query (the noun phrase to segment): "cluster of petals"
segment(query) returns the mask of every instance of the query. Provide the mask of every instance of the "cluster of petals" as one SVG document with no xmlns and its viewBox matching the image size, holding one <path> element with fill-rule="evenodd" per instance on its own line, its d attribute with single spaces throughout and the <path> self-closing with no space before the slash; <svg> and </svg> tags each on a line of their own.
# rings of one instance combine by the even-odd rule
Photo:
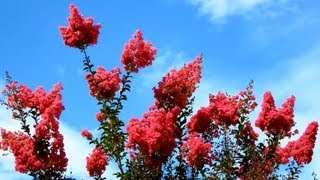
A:
<svg viewBox="0 0 320 180">
<path fill-rule="evenodd" d="M 152 45 L 152 43 L 148 41 L 144 41 L 141 30 L 137 30 L 133 35 L 133 36 L 129 41 L 129 42 L 124 45 L 124 48 L 121 57 L 121 62 L 124 66 L 124 69 L 129 72 L 132 72 L 137 73 L 140 69 L 151 65 L 153 60 L 155 59 L 155 54 L 156 56 L 157 51 Z"/>
<path fill-rule="evenodd" d="M 181 148 L 182 150 L 182 156 L 187 159 L 188 165 L 194 168 L 202 168 L 205 164 L 209 164 L 211 159 L 211 154 L 210 156 L 211 150 L 211 144 L 208 142 L 204 142 L 203 138 L 201 137 L 196 133 L 191 133 L 193 134 L 190 134 L 186 141 L 183 144 Z"/>
<path fill-rule="evenodd" d="M 219 92 L 218 94 L 209 96 L 209 105 L 206 107 L 201 107 L 190 119 L 188 123 L 188 128 L 189 132 L 193 132 L 202 133 L 206 131 L 213 125 L 226 125 L 228 126 L 237 124 L 239 120 L 240 116 L 240 110 L 244 110 L 248 112 L 254 109 L 256 105 L 254 101 L 254 96 L 248 91 L 243 91 L 238 94 L 240 95 L 232 96 L 227 96 L 226 94 Z M 253 130 L 248 127 L 248 131 L 255 140 L 256 136 Z"/>
<path fill-rule="evenodd" d="M 81 136 L 87 138 L 88 139 L 92 139 L 92 133 L 89 131 L 85 129 L 86 130 L 82 130 L 81 132 Z"/>
<path fill-rule="evenodd" d="M 294 116 L 293 112 L 294 112 L 293 108 L 294 108 L 295 97 L 291 96 L 282 104 L 281 108 L 277 110 L 275 106 L 275 102 L 272 96 L 271 92 L 265 92 L 263 98 L 262 109 L 256 121 L 255 120 L 255 125 L 261 129 L 262 131 L 266 131 L 274 135 L 282 134 L 285 135 L 289 136 L 291 132 L 291 129 L 294 125 L 294 119 L 293 121 Z"/>
<path fill-rule="evenodd" d="M 118 90 L 120 89 L 121 78 L 119 77 L 121 72 L 119 68 L 118 67 L 114 68 L 111 72 L 106 71 L 102 66 L 98 66 L 97 71 L 93 74 L 88 74 L 86 75 L 86 79 L 89 85 L 90 93 L 93 97 L 95 97 L 99 100 L 109 100 L 113 98 Z"/>
<path fill-rule="evenodd" d="M 14 132 L 6 131 L 5 129 L 1 129 L 1 136 L 2 140 L 0 143 L 0 149 L 6 151 L 10 149 L 13 154 L 15 158 L 15 170 L 21 173 L 31 172 L 35 172 L 39 171 L 42 167 L 43 165 L 41 161 L 37 158 L 35 151 L 34 143 L 32 139 L 26 134 L 21 132 Z"/>
<path fill-rule="evenodd" d="M 187 64 L 179 70 L 174 69 L 164 76 L 162 80 L 158 83 L 158 87 L 153 87 L 154 95 L 156 102 L 156 106 L 165 108 L 169 109 L 176 106 L 183 108 L 187 105 L 187 100 L 191 97 L 193 93 L 196 89 L 196 85 L 200 82 L 201 76 L 201 69 L 202 57 L 198 56 L 195 60 Z"/>
<path fill-rule="evenodd" d="M 61 93 L 62 87 L 61 83 L 55 84 L 52 90 L 48 93 L 41 87 L 39 87 L 33 91 L 27 86 L 22 84 L 18 86 L 16 82 L 12 82 L 14 83 L 7 85 L 5 90 L 3 92 L 7 97 L 7 103 L 9 107 L 15 109 L 13 110 L 18 110 L 18 108 L 24 109 L 28 108 L 35 109 L 39 110 L 40 114 L 47 114 L 55 118 L 59 118 L 61 113 L 64 109 L 62 102 L 62 97 Z"/>
<path fill-rule="evenodd" d="M 144 155 L 146 165 L 150 167 L 158 166 L 160 164 L 156 162 L 161 162 L 168 157 L 176 146 L 176 140 L 175 142 L 176 134 L 176 125 L 177 117 L 181 109 L 177 107 L 168 112 L 163 109 L 150 109 L 150 111 L 145 113 L 140 120 L 136 118 L 132 118 L 126 128 L 128 135 L 128 139 L 127 148 L 138 151 Z"/>
<path fill-rule="evenodd" d="M 98 24 L 93 25 L 93 18 L 89 17 L 88 18 L 84 18 L 80 13 L 78 9 L 75 5 L 71 4 L 69 8 L 70 10 L 70 15 L 68 19 L 69 25 L 70 26 L 65 27 L 61 26 L 60 28 L 60 32 L 64 41 L 65 45 L 76 48 L 83 48 L 87 46 L 97 44 L 97 40 L 99 35 L 99 31 L 102 25 Z"/>
<path fill-rule="evenodd" d="M 319 126 L 317 121 L 314 121 L 309 124 L 307 128 L 301 137 L 297 140 L 288 142 L 288 143 L 284 148 L 280 148 L 277 152 L 280 158 L 280 162 L 284 164 L 288 163 L 288 159 L 291 157 L 296 161 L 298 165 L 301 165 L 310 163 L 312 159 L 313 154 L 313 150 L 315 146 L 316 137 L 318 129 L 318 125 Z"/>
<path fill-rule="evenodd" d="M 105 119 L 105 115 L 101 112 L 98 112 L 96 115 L 96 119 L 100 122 L 101 122 Z"/>
<path fill-rule="evenodd" d="M 229 126 L 230 125 L 235 125 L 238 123 L 240 115 L 239 112 L 239 108 L 241 107 L 241 103 L 239 103 L 239 96 L 232 96 L 230 97 L 223 93 L 220 92 L 216 95 L 210 95 L 209 99 L 210 105 L 209 105 L 212 112 L 212 115 L 215 122 L 220 125 L 224 124 Z"/>
<path fill-rule="evenodd" d="M 86 168 L 88 172 L 91 177 L 100 177 L 104 172 L 108 163 L 107 157 L 105 154 L 103 149 L 99 147 L 95 147 L 89 157 L 86 158 Z"/>
<path fill-rule="evenodd" d="M 46 162 L 41 165 L 41 169 L 44 170 L 49 169 L 61 172 L 65 171 L 68 161 L 64 149 L 63 136 L 59 131 L 59 124 L 58 119 L 61 113 L 64 109 L 62 102 L 62 97 L 61 93 L 62 87 L 61 83 L 56 84 L 49 93 L 46 93 L 44 89 L 40 87 L 33 91 L 27 85 L 19 85 L 18 87 L 15 81 L 13 84 L 7 85 L 5 90 L 3 91 L 7 97 L 7 101 L 6 104 L 13 109 L 13 118 L 18 119 L 20 117 L 15 117 L 18 112 L 23 113 L 28 110 L 32 110 L 34 117 L 37 113 L 37 121 L 34 134 L 30 137 L 24 133 L 15 134 L 15 138 L 12 138 L 14 133 L 10 136 L 2 135 L 2 142 L 7 142 L 7 149 L 9 148 L 15 156 L 16 162 L 16 166 L 20 166 L 21 161 L 16 160 L 21 158 L 21 154 L 14 152 L 14 146 L 18 142 L 14 140 L 18 138 L 22 138 L 27 139 L 19 143 L 19 147 L 33 147 L 34 155 L 39 161 Z M 26 137 L 32 138 L 29 141 Z M 29 167 L 25 167 L 27 170 Z"/>
<path fill-rule="evenodd" d="M 190 119 L 190 120 L 187 125 L 189 133 L 190 132 L 195 132 L 202 133 L 204 132 L 209 128 L 212 121 L 212 112 L 210 108 L 211 107 L 201 107 Z"/>
</svg>

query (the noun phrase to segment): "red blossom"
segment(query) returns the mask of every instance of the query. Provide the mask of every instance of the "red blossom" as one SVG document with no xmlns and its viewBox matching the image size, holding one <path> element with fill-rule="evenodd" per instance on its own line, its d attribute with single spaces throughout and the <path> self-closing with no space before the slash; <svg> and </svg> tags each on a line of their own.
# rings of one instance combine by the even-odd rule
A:
<svg viewBox="0 0 320 180">
<path fill-rule="evenodd" d="M 89 85 L 90 90 L 90 94 L 94 97 L 95 97 L 99 100 L 109 100 L 114 97 L 116 92 L 120 89 L 120 85 L 121 79 L 119 76 L 120 74 L 120 70 L 118 67 L 114 68 L 111 72 L 106 71 L 103 67 L 99 66 L 98 65 L 97 71 L 93 75 L 89 74 L 86 75 L 86 78 Z"/>
<path fill-rule="evenodd" d="M 129 72 L 133 72 L 137 73 L 140 69 L 151 65 L 153 60 L 155 59 L 155 54 L 156 56 L 157 51 L 152 45 L 152 43 L 148 41 L 144 41 L 143 37 L 142 36 L 142 32 L 139 30 L 137 30 L 129 41 L 129 42 L 125 44 L 121 57 L 121 62 L 124 66 L 124 69 Z"/>
<path fill-rule="evenodd" d="M 193 93 L 196 89 L 196 85 L 200 82 L 201 76 L 201 69 L 202 57 L 198 56 L 195 60 L 187 64 L 179 70 L 172 69 L 167 75 L 165 75 L 159 83 L 157 88 L 155 87 L 153 88 L 154 96 L 156 100 L 156 104 L 159 108 L 163 108 L 170 109 L 176 106 L 183 108 L 187 105 L 187 100 L 191 97 Z"/>
<path fill-rule="evenodd" d="M 213 118 L 217 124 L 222 125 L 222 124 L 231 125 L 236 125 L 238 122 L 240 116 L 239 111 L 240 106 L 241 108 L 241 103 L 239 103 L 239 96 L 235 96 L 229 97 L 223 93 L 220 92 L 216 95 L 210 95 L 209 99 L 210 103 L 210 105 L 209 105 L 213 115 Z"/>
<path fill-rule="evenodd" d="M 104 120 L 105 116 L 103 113 L 99 112 L 96 114 L 96 119 L 100 122 L 102 122 Z"/>
<path fill-rule="evenodd" d="M 175 137 L 176 133 L 176 125 L 175 125 L 180 109 L 175 107 L 172 111 L 167 112 L 163 109 L 150 109 L 150 111 L 144 114 L 141 120 L 136 118 L 132 118 L 126 128 L 128 135 L 128 140 L 127 147 L 134 150 L 137 150 L 144 155 L 145 159 L 145 164 L 150 167 L 158 167 L 172 152 L 176 145 Z"/>
<path fill-rule="evenodd" d="M 285 135 L 290 136 L 291 132 L 290 132 L 292 127 L 294 126 L 294 122 L 293 118 L 294 116 L 293 112 L 294 112 L 293 108 L 294 108 L 295 97 L 293 96 L 289 97 L 282 105 L 282 107 L 277 110 L 275 106 L 275 103 L 273 98 L 271 92 L 266 92 L 263 97 L 262 109 L 255 123 L 255 125 L 261 129 L 262 131 L 266 131 L 274 135 L 281 134 Z"/>
<path fill-rule="evenodd" d="M 186 158 L 189 166 L 191 166 L 194 168 L 201 168 L 206 164 L 210 163 L 211 158 L 212 156 L 210 155 L 211 149 L 211 145 L 208 141 L 208 143 L 202 142 L 204 141 L 202 137 L 201 137 L 196 133 L 192 133 L 187 139 L 183 144 L 181 148 L 182 150 L 182 156 Z"/>
<path fill-rule="evenodd" d="M 277 153 L 280 159 L 280 162 L 284 164 L 288 163 L 288 158 L 292 157 L 299 165 L 308 164 L 311 162 L 313 154 L 313 150 L 315 146 L 316 137 L 318 129 L 318 125 L 319 126 L 317 121 L 314 121 L 310 123 L 309 124 L 302 136 L 297 140 L 295 141 L 290 141 L 284 148 L 280 148 Z"/>
<path fill-rule="evenodd" d="M 202 133 L 206 131 L 209 128 L 212 121 L 212 113 L 210 107 L 201 107 L 197 112 L 197 113 L 190 118 L 190 120 L 187 125 L 188 127 L 188 131 L 191 132 L 195 132 Z"/>
<path fill-rule="evenodd" d="M 1 147 L 4 151 L 10 149 L 14 154 L 16 161 L 16 166 L 19 172 L 25 172 L 27 171 L 34 172 L 42 170 L 45 171 L 50 169 L 52 171 L 65 172 L 68 160 L 64 151 L 63 136 L 59 131 L 59 124 L 58 119 L 61 113 L 64 109 L 62 102 L 62 98 L 61 94 L 62 86 L 60 83 L 54 85 L 53 89 L 47 94 L 41 86 L 32 92 L 30 88 L 25 85 L 21 85 L 17 86 L 15 81 L 13 84 L 6 86 L 5 95 L 7 96 L 7 100 L 6 104 L 13 110 L 13 117 L 18 120 L 23 120 L 24 114 L 28 112 L 31 117 L 36 121 L 34 135 L 29 136 L 25 133 L 15 133 L 9 132 L 7 133 L 3 130 L 1 137 Z M 20 151 L 16 147 L 26 147 L 26 153 L 21 154 Z M 32 165 L 28 164 L 30 162 L 37 166 L 37 169 Z M 23 129 L 29 133 L 31 132 L 25 128 Z M 27 159 L 21 160 L 25 155 Z"/>
<path fill-rule="evenodd" d="M 86 157 L 86 167 L 88 172 L 91 177 L 99 177 L 103 174 L 105 170 L 107 165 L 108 165 L 107 157 L 104 153 L 104 152 L 102 148 L 96 147 L 96 149 L 95 147 L 89 157 Z"/>
<path fill-rule="evenodd" d="M 88 139 L 92 139 L 92 133 L 89 131 L 85 129 L 86 130 L 82 130 L 81 132 L 81 136 L 87 138 Z"/>
<path fill-rule="evenodd" d="M 80 48 L 81 49 L 87 46 L 97 44 L 97 41 L 99 33 L 101 26 L 102 25 L 98 24 L 93 25 L 93 18 L 89 17 L 88 18 L 84 18 L 80 13 L 78 9 L 75 5 L 71 4 L 69 8 L 70 10 L 70 15 L 68 19 L 69 25 L 68 27 L 60 26 L 59 28 L 64 41 L 65 45 L 76 48 Z"/>
<path fill-rule="evenodd" d="M 15 170 L 21 173 L 27 173 L 28 171 L 32 172 L 36 172 L 42 169 L 43 165 L 42 163 L 36 155 L 36 153 L 34 143 L 32 139 L 26 134 L 21 132 L 12 132 L 8 131 L 8 133 L 5 129 L 1 129 L 1 136 L 2 140 L 0 142 L 0 149 L 4 150 L 5 151 L 10 150 L 13 154 L 15 158 Z"/>
</svg>

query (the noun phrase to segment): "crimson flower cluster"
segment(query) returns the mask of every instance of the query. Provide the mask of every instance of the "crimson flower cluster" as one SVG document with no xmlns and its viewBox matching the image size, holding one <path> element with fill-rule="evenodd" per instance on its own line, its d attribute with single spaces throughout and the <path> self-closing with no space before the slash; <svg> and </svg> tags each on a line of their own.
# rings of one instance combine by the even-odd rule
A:
<svg viewBox="0 0 320 180">
<path fill-rule="evenodd" d="M 129 41 L 129 42 L 124 45 L 124 48 L 121 57 L 121 62 L 124 66 L 124 69 L 129 72 L 132 72 L 137 73 L 140 69 L 151 65 L 153 60 L 155 59 L 155 54 L 156 56 L 157 51 L 152 45 L 152 43 L 148 41 L 144 41 L 141 30 L 137 30 Z"/>
<path fill-rule="evenodd" d="M 86 130 L 82 130 L 81 132 L 81 136 L 86 138 L 90 140 L 91 138 L 92 140 L 92 133 L 89 131 L 85 129 Z"/>
<path fill-rule="evenodd" d="M 1 134 L 2 140 L 0 145 L 0 149 L 6 151 L 10 149 L 12 152 L 15 158 L 15 170 L 21 173 L 32 172 L 36 172 L 41 170 L 42 168 L 42 164 L 41 160 L 37 157 L 33 139 L 26 134 L 22 132 L 14 132 L 6 131 L 5 129 L 1 129 Z M 25 148 L 20 148 L 23 147 Z"/>
<path fill-rule="evenodd" d="M 150 108 L 150 111 L 144 114 L 141 120 L 136 118 L 132 118 L 126 128 L 128 135 L 128 140 L 127 147 L 137 151 L 143 155 L 145 159 L 144 160 L 146 165 L 150 167 L 158 167 L 165 161 L 168 156 L 170 156 L 173 150 L 176 146 L 176 140 L 175 142 L 176 134 L 176 125 L 177 117 L 180 111 L 180 108 L 176 107 L 170 111 L 166 111 L 162 108 L 157 110 L 154 106 Z"/>
<path fill-rule="evenodd" d="M 188 165 L 194 168 L 201 168 L 206 164 L 210 164 L 210 162 L 212 158 L 211 154 L 211 150 L 212 146 L 209 142 L 204 142 L 203 138 L 201 137 L 196 133 L 193 133 L 189 135 L 187 139 L 183 144 L 181 148 L 182 150 L 182 156 L 187 159 Z"/>
<path fill-rule="evenodd" d="M 255 125 L 261 129 L 262 131 L 266 131 L 271 134 L 276 135 L 280 134 L 288 136 L 290 136 L 291 132 L 291 129 L 294 125 L 294 119 L 293 121 L 294 116 L 293 112 L 294 112 L 293 108 L 294 108 L 295 97 L 293 96 L 289 97 L 282 105 L 278 110 L 276 109 L 274 100 L 272 95 L 271 92 L 265 92 L 263 97 L 262 110 L 259 114 L 258 118 L 255 122 Z"/>
<path fill-rule="evenodd" d="M 183 108 L 187 105 L 187 100 L 191 97 L 193 93 L 196 89 L 196 85 L 200 82 L 201 76 L 201 69 L 202 57 L 198 56 L 195 60 L 187 64 L 179 70 L 174 69 L 164 76 L 160 82 L 158 83 L 158 87 L 153 87 L 154 95 L 156 102 L 157 107 L 163 107 L 167 109 L 172 108 L 176 106 Z"/>
<path fill-rule="evenodd" d="M 83 49 L 84 47 L 96 44 L 101 26 L 102 25 L 98 24 L 93 25 L 93 18 L 89 17 L 88 18 L 84 18 L 80 13 L 77 7 L 72 4 L 71 4 L 69 8 L 70 10 L 70 15 L 68 19 L 69 24 L 70 25 L 66 27 L 62 26 L 60 27 L 60 31 L 64 41 L 65 45 L 75 48 Z"/>
<path fill-rule="evenodd" d="M 30 131 L 29 126 L 25 125 L 22 127 L 25 132 L 12 132 L 1 129 L 1 150 L 11 150 L 15 157 L 16 166 L 16 170 L 22 173 L 38 173 L 42 171 L 46 172 L 48 170 L 54 171 L 62 173 L 66 170 L 68 160 L 64 150 L 63 136 L 59 131 L 59 124 L 58 120 L 61 113 L 64 109 L 61 99 L 62 98 L 61 94 L 62 86 L 60 83 L 56 84 L 50 92 L 46 93 L 44 89 L 40 87 L 33 91 L 26 85 L 17 86 L 17 82 L 13 82 L 7 86 L 3 92 L 7 97 L 7 102 L 4 103 L 13 111 L 13 118 L 24 123 L 26 122 L 26 114 L 35 121 L 34 129 L 35 128 L 33 136 Z"/>
<path fill-rule="evenodd" d="M 312 159 L 313 151 L 315 145 L 316 137 L 318 129 L 319 126 L 317 121 L 314 121 L 310 123 L 309 124 L 302 136 L 297 140 L 288 142 L 288 143 L 284 148 L 280 148 L 277 153 L 279 155 L 281 163 L 285 164 L 288 163 L 289 158 L 293 158 L 299 165 L 306 164 L 310 163 Z"/>
<path fill-rule="evenodd" d="M 104 151 L 102 148 L 98 147 L 97 147 L 95 148 L 94 148 L 90 156 L 86 158 L 86 165 L 87 171 L 88 171 L 90 176 L 95 177 L 99 177 L 103 174 L 105 170 L 107 165 L 108 165 L 107 157 L 104 153 Z"/>
<path fill-rule="evenodd" d="M 244 108 L 248 111 L 252 111 L 256 106 L 256 104 L 249 102 L 255 99 L 253 95 L 247 96 L 246 99 L 246 103 L 243 98 L 243 94 L 251 94 L 247 92 L 241 91 L 238 95 L 232 96 L 228 96 L 225 94 L 220 92 L 216 95 L 209 95 L 209 105 L 206 107 L 201 107 L 190 119 L 188 123 L 188 128 L 189 132 L 195 132 L 202 133 L 206 131 L 212 124 L 217 125 L 227 125 L 225 126 L 235 125 L 238 123 L 240 116 L 240 110 Z"/>
<path fill-rule="evenodd" d="M 223 93 L 219 93 L 216 95 L 210 95 L 209 99 L 210 105 L 209 105 L 214 119 L 216 123 L 220 125 L 225 124 L 228 126 L 231 125 L 236 125 L 238 122 L 240 116 L 239 109 L 241 105 L 241 103 L 239 103 L 239 96 L 235 96 L 229 97 Z"/>
<path fill-rule="evenodd" d="M 119 76 L 120 74 L 120 70 L 119 68 L 115 68 L 110 72 L 106 71 L 102 66 L 98 66 L 97 71 L 93 74 L 87 74 L 86 77 L 90 89 L 90 93 L 92 96 L 97 98 L 97 100 L 105 100 L 107 101 L 113 98 L 118 90 L 120 89 L 120 85 L 121 79 Z"/>
</svg>

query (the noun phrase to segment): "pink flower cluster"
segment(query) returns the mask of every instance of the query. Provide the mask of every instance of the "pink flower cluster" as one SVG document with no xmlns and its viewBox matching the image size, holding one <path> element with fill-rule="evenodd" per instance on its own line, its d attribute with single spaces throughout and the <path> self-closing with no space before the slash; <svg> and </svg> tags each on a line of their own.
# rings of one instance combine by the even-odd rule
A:
<svg viewBox="0 0 320 180">
<path fill-rule="evenodd" d="M 1 134 L 2 140 L 0 143 L 0 149 L 6 151 L 10 149 L 13 154 L 15 158 L 15 170 L 21 173 L 25 173 L 29 171 L 32 172 L 36 172 L 42 169 L 43 165 L 42 163 L 36 155 L 35 150 L 36 152 L 33 140 L 27 134 L 20 132 L 12 132 L 8 131 L 8 133 L 5 129 L 1 129 Z"/>
<path fill-rule="evenodd" d="M 192 133 L 192 135 L 191 133 L 186 141 L 185 140 L 181 148 L 182 150 L 182 156 L 187 159 L 188 165 L 194 168 L 202 168 L 205 164 L 209 164 L 212 157 L 210 154 L 211 152 L 211 146 L 210 142 L 205 143 L 202 137 L 201 137 L 196 133 Z"/>
<path fill-rule="evenodd" d="M 210 95 L 209 98 L 209 106 L 205 107 L 202 107 L 197 111 L 195 115 L 193 115 L 188 123 L 188 128 L 189 132 L 195 132 L 202 133 L 206 131 L 210 127 L 212 123 L 216 125 L 225 125 L 229 126 L 232 125 L 236 125 L 238 122 L 240 115 L 239 111 L 242 106 L 243 108 L 243 100 L 239 99 L 239 95 L 229 97 L 223 93 L 220 92 L 216 95 Z"/>
<path fill-rule="evenodd" d="M 21 118 L 27 110 L 31 110 L 33 113 L 32 115 L 35 121 L 35 135 L 29 136 L 25 133 L 13 133 L 3 130 L 1 135 L 2 139 L 1 143 L 1 147 L 4 151 L 10 149 L 15 156 L 16 162 L 16 167 L 20 172 L 44 170 L 43 171 L 50 169 L 56 171 L 62 172 L 66 170 L 67 163 L 68 161 L 64 149 L 63 136 L 59 131 L 59 124 L 58 119 L 61 113 L 64 109 L 62 102 L 62 98 L 61 94 L 62 86 L 60 83 L 56 84 L 50 92 L 46 93 L 44 89 L 40 87 L 33 91 L 28 87 L 24 85 L 17 86 L 15 81 L 11 84 L 7 85 L 5 90 L 3 92 L 7 97 L 7 104 L 13 111 L 13 118 L 21 121 Z M 22 153 L 16 146 L 25 147 L 26 151 Z M 30 166 L 30 162 L 34 162 L 35 164 Z M 26 160 L 25 157 L 29 157 L 30 161 Z"/>
<path fill-rule="evenodd" d="M 180 111 L 180 108 L 176 107 L 172 109 L 174 110 L 168 112 L 163 109 L 150 109 L 150 111 L 144 114 L 141 120 L 136 118 L 132 118 L 126 128 L 128 135 L 128 140 L 127 147 L 134 150 L 138 150 L 145 158 L 145 164 L 150 167 L 159 167 L 164 161 L 169 156 L 170 156 L 173 150 L 176 146 L 175 138 L 177 129 L 176 130 L 176 125 L 177 117 Z"/>
<path fill-rule="evenodd" d="M 216 95 L 210 95 L 209 99 L 210 103 L 210 108 L 213 114 L 213 118 L 217 124 L 222 125 L 222 124 L 231 125 L 236 125 L 238 122 L 240 116 L 239 109 L 241 105 L 241 103 L 239 103 L 239 95 L 235 96 L 229 97 L 223 93 L 219 93 Z"/>
<path fill-rule="evenodd" d="M 64 41 L 65 45 L 76 48 L 80 48 L 81 49 L 87 46 L 97 44 L 97 41 L 99 33 L 101 26 L 102 25 L 98 24 L 93 25 L 93 18 L 89 17 L 88 18 L 84 18 L 80 13 L 78 9 L 75 5 L 71 4 L 69 8 L 70 10 L 70 15 L 68 19 L 69 23 L 69 27 L 65 27 L 61 26 L 60 31 Z"/>
<path fill-rule="evenodd" d="M 115 94 L 120 88 L 121 78 L 119 77 L 120 73 L 121 73 L 119 67 L 115 68 L 110 72 L 106 71 L 102 66 L 98 66 L 96 73 L 92 74 L 88 74 L 86 75 L 86 79 L 89 85 L 90 91 L 90 93 L 92 96 L 97 98 L 97 100 L 108 100 L 112 99 L 115 95 Z"/>
<path fill-rule="evenodd" d="M 294 112 L 293 108 L 294 108 L 295 97 L 293 96 L 289 97 L 282 105 L 278 110 L 277 110 L 275 106 L 275 102 L 272 96 L 271 92 L 265 92 L 264 96 L 263 97 L 262 110 L 259 114 L 258 118 L 255 122 L 255 125 L 261 129 L 262 131 L 266 131 L 274 135 L 282 134 L 283 135 L 290 136 L 291 134 L 291 129 L 294 125 L 294 119 L 293 121 L 294 116 L 293 112 Z"/>
<path fill-rule="evenodd" d="M 187 100 L 191 97 L 193 93 L 196 89 L 196 85 L 200 82 L 201 76 L 201 69 L 202 57 L 198 56 L 195 60 L 187 64 L 179 70 L 174 70 L 176 69 L 171 70 L 168 74 L 163 77 L 162 81 L 158 83 L 158 87 L 153 87 L 154 95 L 156 102 L 156 106 L 164 108 L 169 109 L 176 106 L 183 108 L 187 105 Z"/>
<path fill-rule="evenodd" d="M 81 132 L 81 136 L 87 138 L 88 139 L 92 139 L 92 133 L 89 131 L 85 129 L 86 130 L 82 130 Z"/>
<path fill-rule="evenodd" d="M 156 56 L 157 51 L 152 45 L 152 43 L 148 41 L 144 41 L 141 30 L 137 30 L 133 35 L 133 36 L 129 41 L 129 42 L 124 45 L 124 48 L 121 57 L 121 62 L 124 66 L 124 69 L 129 72 L 132 72 L 137 73 L 140 69 L 151 65 L 153 60 L 155 59 L 155 54 Z"/>
<path fill-rule="evenodd" d="M 212 121 L 212 112 L 210 108 L 211 107 L 201 107 L 196 113 L 196 114 L 191 117 L 189 123 L 187 124 L 189 132 L 196 132 L 200 133 L 204 132 L 209 128 Z"/>
<path fill-rule="evenodd" d="M 288 159 L 291 157 L 300 165 L 307 164 L 311 162 L 313 153 L 313 150 L 315 146 L 316 137 L 318 129 L 318 125 L 319 126 L 317 121 L 312 121 L 308 126 L 306 130 L 303 134 L 298 140 L 294 141 L 290 141 L 284 148 L 280 148 L 277 153 L 280 158 L 281 163 L 285 164 L 288 163 Z"/>
<path fill-rule="evenodd" d="M 105 170 L 107 165 L 108 165 L 107 157 L 104 153 L 103 149 L 98 147 L 95 147 L 89 157 L 86 158 L 86 167 L 88 172 L 91 177 L 99 177 L 103 174 Z"/>
</svg>

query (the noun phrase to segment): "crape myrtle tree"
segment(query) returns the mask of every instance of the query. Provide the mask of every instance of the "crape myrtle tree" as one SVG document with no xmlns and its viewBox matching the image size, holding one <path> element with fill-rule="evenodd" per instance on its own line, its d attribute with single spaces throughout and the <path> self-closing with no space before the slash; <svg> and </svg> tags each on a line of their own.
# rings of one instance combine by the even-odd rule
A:
<svg viewBox="0 0 320 180">
<path fill-rule="evenodd" d="M 253 82 L 249 83 L 246 89 L 235 95 L 231 95 L 221 92 L 209 95 L 209 104 L 194 112 L 192 106 L 195 99 L 193 95 L 201 79 L 202 63 L 202 55 L 196 57 L 179 69 L 171 69 L 153 89 L 155 101 L 140 118 L 131 118 L 127 124 L 120 118 L 120 114 L 123 109 L 123 102 L 127 100 L 126 94 L 131 90 L 131 79 L 142 69 L 153 64 L 157 51 L 150 42 L 144 40 L 142 32 L 138 29 L 124 46 L 120 60 L 122 68 L 116 67 L 110 71 L 101 66 L 95 67 L 87 53 L 87 49 L 97 43 L 101 24 L 93 24 L 93 18 L 83 16 L 75 5 L 70 5 L 70 15 L 68 19 L 68 26 L 58 27 L 65 45 L 79 50 L 84 56 L 83 67 L 90 94 L 96 100 L 100 110 L 96 114 L 96 119 L 99 123 L 100 134 L 96 138 L 87 130 L 81 131 L 81 135 L 89 141 L 94 147 L 86 159 L 86 168 L 89 175 L 95 179 L 105 179 L 105 176 L 113 176 L 123 179 L 194 179 L 198 178 L 211 179 L 294 179 L 298 178 L 302 167 L 311 162 L 318 128 L 318 121 L 311 121 L 298 140 L 290 141 L 281 148 L 280 143 L 282 139 L 290 137 L 298 133 L 294 128 L 294 111 L 295 97 L 291 96 L 277 109 L 271 92 L 264 92 L 260 113 L 253 124 L 265 134 L 265 140 L 258 140 L 258 134 L 254 130 L 248 116 L 257 106 L 253 92 Z M 63 135 L 59 131 L 59 117 L 64 109 L 61 93 L 63 84 L 57 83 L 48 93 L 41 87 L 32 90 L 28 86 L 13 80 L 7 72 L 6 77 L 7 84 L 2 92 L 7 98 L 1 101 L 4 106 L 12 112 L 12 119 L 20 122 L 22 130 L 11 132 L 1 127 L 0 150 L 12 153 L 15 159 L 15 170 L 31 176 L 35 179 L 68 179 L 66 173 L 68 160 L 64 148 Z M 114 174 L 103 175 L 110 161 L 115 162 L 119 170 Z M 28 124 L 30 119 L 34 124 Z M 280 167 L 285 170 L 279 172 Z"/>
</svg>

